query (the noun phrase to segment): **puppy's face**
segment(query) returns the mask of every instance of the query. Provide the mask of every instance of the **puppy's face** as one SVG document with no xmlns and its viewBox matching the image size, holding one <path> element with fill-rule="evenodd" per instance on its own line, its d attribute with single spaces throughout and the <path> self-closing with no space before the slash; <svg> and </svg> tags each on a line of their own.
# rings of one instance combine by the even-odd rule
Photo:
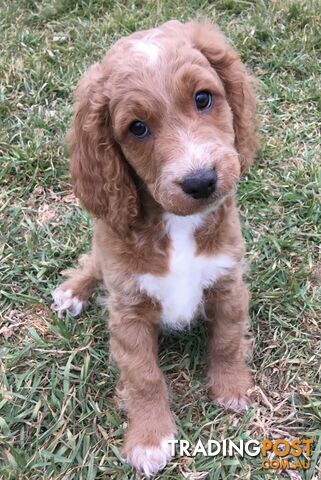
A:
<svg viewBox="0 0 321 480">
<path fill-rule="evenodd" d="M 233 115 L 230 108 L 223 83 L 219 75 L 202 53 L 192 46 L 188 35 L 177 35 L 178 23 L 167 28 L 154 30 L 152 34 L 143 32 L 122 40 L 112 48 L 105 60 L 109 76 L 106 94 L 109 100 L 110 127 L 113 131 L 113 136 L 127 161 L 143 181 L 154 199 L 167 211 L 180 215 L 187 215 L 211 208 L 215 208 L 234 188 L 240 174 L 239 155 L 234 147 L 235 137 L 233 126 Z"/>
<path fill-rule="evenodd" d="M 173 21 L 158 28 L 133 34 L 118 41 L 107 53 L 102 61 L 91 66 L 79 83 L 76 93 L 75 113 L 68 137 L 71 156 L 71 173 L 75 193 L 87 210 L 96 217 L 103 218 L 116 230 L 125 235 L 140 217 L 142 197 L 133 174 L 133 169 L 154 198 L 165 210 L 180 215 L 186 215 L 217 207 L 234 188 L 239 176 L 252 162 L 257 146 L 255 97 L 252 90 L 252 81 L 239 57 L 230 46 L 218 28 L 205 23 L 192 22 L 185 24 Z"/>
</svg>

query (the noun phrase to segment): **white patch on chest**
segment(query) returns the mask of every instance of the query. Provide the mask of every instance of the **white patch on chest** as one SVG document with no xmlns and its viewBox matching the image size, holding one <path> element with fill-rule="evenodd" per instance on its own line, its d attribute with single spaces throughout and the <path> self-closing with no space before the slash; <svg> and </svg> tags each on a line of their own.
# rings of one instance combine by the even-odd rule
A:
<svg viewBox="0 0 321 480">
<path fill-rule="evenodd" d="M 194 233 L 202 224 L 204 220 L 204 215 L 198 214 L 184 217 L 166 213 L 164 217 L 168 234 L 171 242 L 169 266 L 170 272 L 165 276 L 158 276 L 150 274 L 143 274 L 136 277 L 141 291 L 158 300 L 162 308 L 162 323 L 169 328 L 179 330 L 189 326 L 195 316 L 202 301 L 204 289 L 211 286 L 216 280 L 235 266 L 235 261 L 230 257 L 226 255 L 207 256 L 203 255 L 196 255 L 196 243 L 194 237 Z"/>
</svg>

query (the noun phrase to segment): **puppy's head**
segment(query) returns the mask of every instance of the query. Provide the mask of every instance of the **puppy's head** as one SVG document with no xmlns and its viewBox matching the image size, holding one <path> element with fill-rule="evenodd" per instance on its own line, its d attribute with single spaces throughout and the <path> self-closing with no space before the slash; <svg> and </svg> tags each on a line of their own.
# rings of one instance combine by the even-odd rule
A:
<svg viewBox="0 0 321 480">
<path fill-rule="evenodd" d="M 105 217 L 116 229 L 126 229 L 139 215 L 140 206 L 137 179 L 141 181 L 152 196 L 165 210 L 180 215 L 187 215 L 215 207 L 233 190 L 240 175 L 252 161 L 257 145 L 255 114 L 255 101 L 251 88 L 251 80 L 238 56 L 229 45 L 220 31 L 207 24 L 192 23 L 184 24 L 174 21 L 152 30 L 136 33 L 117 42 L 109 51 L 101 63 L 92 66 L 81 81 L 77 90 L 76 110 L 70 135 L 71 151 L 71 171 L 77 195 L 88 210 L 96 216 Z"/>
</svg>

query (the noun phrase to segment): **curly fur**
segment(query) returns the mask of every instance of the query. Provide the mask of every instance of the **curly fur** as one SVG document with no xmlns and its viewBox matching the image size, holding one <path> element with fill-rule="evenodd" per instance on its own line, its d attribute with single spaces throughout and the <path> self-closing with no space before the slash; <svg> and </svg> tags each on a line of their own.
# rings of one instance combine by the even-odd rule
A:
<svg viewBox="0 0 321 480">
<path fill-rule="evenodd" d="M 138 204 L 136 190 L 121 152 L 111 133 L 110 124 L 110 118 L 108 112 L 108 97 L 104 95 L 103 86 L 105 79 L 103 70 L 98 63 L 90 67 L 86 75 L 81 81 L 76 92 L 75 114 L 72 128 L 68 135 L 68 140 L 70 145 L 71 163 L 71 175 L 73 180 L 75 193 L 88 211 L 98 217 L 108 218 L 109 222 L 116 228 L 123 226 L 121 220 L 126 218 L 125 225 L 127 226 L 138 213 Z"/>
<path fill-rule="evenodd" d="M 258 145 L 253 79 L 220 30 L 206 23 L 170 21 L 158 28 L 133 34 L 116 42 L 101 61 L 90 67 L 80 82 L 76 92 L 75 113 L 68 137 L 71 159 L 71 175 L 77 197 L 94 218 L 94 234 L 92 250 L 78 269 L 69 271 L 69 279 L 54 292 L 55 308 L 60 315 L 64 309 L 76 314 L 86 304 L 96 281 L 102 279 L 108 291 L 109 325 L 111 336 L 110 349 L 121 372 L 121 390 L 130 421 L 123 452 L 128 462 L 148 476 L 162 469 L 169 459 L 168 440 L 174 437 L 176 429 L 170 410 L 165 380 L 159 368 L 157 356 L 157 339 L 160 323 L 179 329 L 189 324 L 196 312 L 204 311 L 210 335 L 208 385 L 214 400 L 231 408 L 243 408 L 248 402 L 247 392 L 251 382 L 245 359 L 245 334 L 248 314 L 248 293 L 242 277 L 244 248 L 234 194 L 239 176 L 250 166 Z M 182 190 L 182 181 L 197 169 L 216 170 L 217 183 L 213 194 L 204 199 L 194 199 Z M 198 111 L 193 100 L 196 91 L 207 90 L 212 92 L 214 105 L 205 112 Z M 151 134 L 140 141 L 128 129 L 132 122 L 137 119 L 148 124 Z"/>
<path fill-rule="evenodd" d="M 217 27 L 212 29 L 209 24 L 205 25 L 193 23 L 191 27 L 194 45 L 200 50 L 209 61 L 220 77 L 223 82 L 228 102 L 233 113 L 233 125 L 235 133 L 235 147 L 240 156 L 241 166 L 242 173 L 246 170 L 252 162 L 258 146 L 257 126 L 256 117 L 256 100 L 253 92 L 254 78 L 250 76 L 240 58 L 238 54 L 231 48 L 222 32 Z"/>
</svg>

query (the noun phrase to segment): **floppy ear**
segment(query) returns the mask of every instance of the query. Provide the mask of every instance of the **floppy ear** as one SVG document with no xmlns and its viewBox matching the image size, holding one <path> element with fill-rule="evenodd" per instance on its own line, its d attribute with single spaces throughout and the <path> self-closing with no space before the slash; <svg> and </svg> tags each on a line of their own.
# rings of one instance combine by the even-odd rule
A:
<svg viewBox="0 0 321 480">
<path fill-rule="evenodd" d="M 136 187 L 130 175 L 129 168 L 118 145 L 113 139 L 111 124 L 108 111 L 108 104 L 109 100 L 103 89 L 107 80 L 104 76 L 100 64 L 94 64 L 88 70 L 85 75 L 80 81 L 76 91 L 75 113 L 73 119 L 72 126 L 67 138 L 70 147 L 71 159 L 70 170 L 75 193 L 85 208 L 96 217 L 105 218 L 115 229 L 125 231 L 138 214 L 138 199 Z"/>
<path fill-rule="evenodd" d="M 208 23 L 201 23 L 191 22 L 187 26 L 190 30 L 190 35 L 192 40 L 193 46 L 199 50 L 207 59 L 218 74 L 224 84 L 227 100 L 233 114 L 233 123 L 235 135 L 235 147 L 240 156 L 241 168 L 242 173 L 252 163 L 258 146 L 258 142 L 256 112 L 256 103 L 253 91 L 254 80 L 247 72 L 245 67 L 241 61 L 239 56 L 228 43 L 224 35 L 219 28 Z"/>
</svg>

